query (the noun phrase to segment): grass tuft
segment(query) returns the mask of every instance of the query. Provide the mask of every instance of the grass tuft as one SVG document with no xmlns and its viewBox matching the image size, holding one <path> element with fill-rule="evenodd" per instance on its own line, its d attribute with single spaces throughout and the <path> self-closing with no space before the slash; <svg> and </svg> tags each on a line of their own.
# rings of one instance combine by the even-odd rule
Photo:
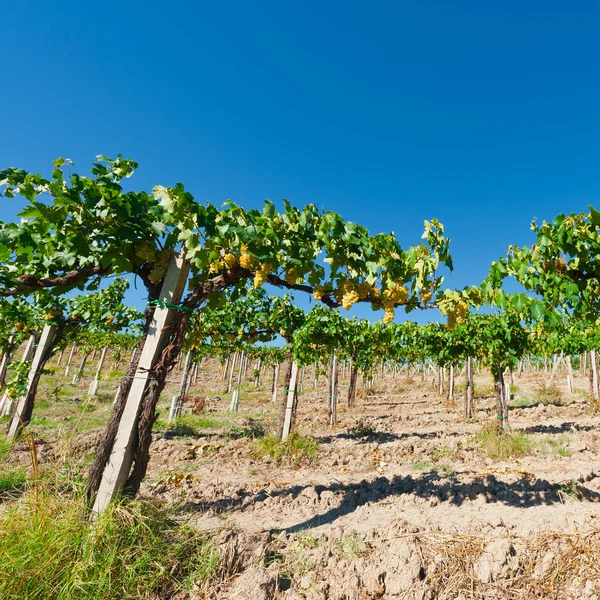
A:
<svg viewBox="0 0 600 600">
<path fill-rule="evenodd" d="M 505 460 L 509 458 L 518 458 L 530 454 L 532 449 L 532 443 L 530 438 L 526 435 L 520 432 L 510 433 L 504 433 L 496 427 L 487 427 L 475 435 L 475 440 L 483 453 L 493 460 Z"/>
<path fill-rule="evenodd" d="M 312 438 L 303 436 L 297 433 L 292 433 L 285 442 L 279 441 L 275 435 L 268 435 L 255 441 L 252 449 L 254 456 L 260 459 L 266 456 L 272 457 L 276 462 L 290 466 L 312 465 L 316 463 L 317 459 L 318 443 Z"/>
<path fill-rule="evenodd" d="M 93 536 L 79 497 L 44 494 L 36 506 L 30 497 L 15 503 L 0 518 L 0 554 L 3 558 L 0 597 L 6 600 L 29 600 L 51 598 L 58 600 L 115 600 L 156 597 L 170 597 L 179 591 L 190 590 L 195 582 L 205 582 L 218 575 L 219 555 L 210 539 L 172 522 L 167 515 L 141 503 L 113 507 L 98 521 Z"/>
</svg>

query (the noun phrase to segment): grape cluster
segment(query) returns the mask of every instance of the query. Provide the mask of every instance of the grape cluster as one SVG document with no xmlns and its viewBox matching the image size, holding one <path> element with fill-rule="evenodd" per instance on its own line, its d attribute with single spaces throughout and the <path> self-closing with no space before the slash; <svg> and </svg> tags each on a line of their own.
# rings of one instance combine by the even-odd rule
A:
<svg viewBox="0 0 600 600">
<path fill-rule="evenodd" d="M 325 294 L 325 289 L 321 286 L 316 286 L 313 292 L 313 296 L 315 300 L 319 301 L 323 298 Z"/>
<path fill-rule="evenodd" d="M 231 269 L 237 267 L 239 263 L 238 259 L 237 258 L 234 254 L 230 252 L 225 255 L 223 260 L 227 267 Z"/>
<path fill-rule="evenodd" d="M 172 249 L 166 249 L 158 253 L 156 260 L 150 273 L 148 277 L 151 283 L 155 284 L 163 279 L 165 275 L 169 265 L 170 260 L 174 253 Z"/>
<path fill-rule="evenodd" d="M 447 314 L 448 318 L 447 325 L 448 329 L 454 329 L 458 325 L 462 323 L 466 320 L 466 315 L 468 308 L 467 304 L 463 301 L 459 301 L 453 308 L 448 309 Z"/>
<path fill-rule="evenodd" d="M 271 264 L 264 264 L 260 265 L 255 274 L 253 283 L 254 287 L 258 288 L 262 286 L 266 282 L 268 274 L 271 269 Z"/>
<path fill-rule="evenodd" d="M 212 274 L 217 274 L 223 271 L 225 267 L 225 264 L 223 260 L 217 260 L 210 263 L 209 268 L 209 273 Z"/>
<path fill-rule="evenodd" d="M 256 259 L 251 255 L 247 253 L 247 248 L 244 244 L 241 248 L 241 253 L 239 261 L 240 266 L 245 269 L 252 269 L 257 263 Z"/>
<path fill-rule="evenodd" d="M 384 324 L 388 324 L 393 321 L 395 314 L 394 307 L 398 304 L 403 304 L 408 300 L 409 292 L 407 287 L 399 284 L 393 288 L 384 290 L 383 293 L 382 305 L 385 311 L 384 319 L 383 320 Z"/>
<path fill-rule="evenodd" d="M 393 307 L 398 304 L 404 304 L 408 300 L 409 292 L 408 287 L 401 285 L 397 285 L 391 289 L 387 289 L 383 291 L 383 295 L 382 304 L 384 308 Z"/>
<path fill-rule="evenodd" d="M 423 288 L 420 292 L 420 298 L 423 304 L 425 304 L 430 301 L 432 297 L 432 293 L 430 290 Z"/>
<path fill-rule="evenodd" d="M 157 253 L 156 248 L 147 241 L 143 241 L 134 247 L 135 254 L 140 258 L 145 261 L 154 261 Z"/>
<path fill-rule="evenodd" d="M 372 285 L 367 282 L 361 282 L 357 287 L 357 292 L 360 300 L 362 300 L 366 299 L 369 294 L 372 290 Z"/>
<path fill-rule="evenodd" d="M 383 320 L 384 324 L 390 324 L 393 320 L 395 316 L 395 311 L 393 307 L 391 308 L 386 308 L 385 310 L 385 314 Z"/>
<path fill-rule="evenodd" d="M 343 286 L 343 294 L 341 302 L 343 307 L 348 311 L 352 306 L 358 302 L 360 298 L 359 293 L 355 290 L 353 282 L 349 281 L 346 281 Z"/>
<path fill-rule="evenodd" d="M 297 270 L 295 267 L 291 267 L 286 273 L 284 278 L 286 282 L 290 285 L 291 285 L 295 284 L 298 278 Z"/>
</svg>

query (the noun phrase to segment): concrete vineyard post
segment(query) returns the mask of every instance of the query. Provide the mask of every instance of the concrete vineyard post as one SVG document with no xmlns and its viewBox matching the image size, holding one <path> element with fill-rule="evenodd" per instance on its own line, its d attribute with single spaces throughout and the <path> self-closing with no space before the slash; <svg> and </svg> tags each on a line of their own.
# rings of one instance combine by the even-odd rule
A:
<svg viewBox="0 0 600 600">
<path fill-rule="evenodd" d="M 238 356 L 238 353 L 236 352 L 233 357 L 233 358 L 231 362 L 231 367 L 229 375 L 228 385 L 227 392 L 231 394 L 233 383 L 233 379 L 236 361 Z"/>
<path fill-rule="evenodd" d="M 565 361 L 567 369 L 567 383 L 568 393 L 571 394 L 573 393 L 573 376 L 571 356 L 569 355 L 565 357 Z"/>
<path fill-rule="evenodd" d="M 237 412 L 239 407 L 240 388 L 243 375 L 243 367 L 245 356 L 245 351 L 241 351 L 240 366 L 238 372 L 237 383 L 236 387 L 237 389 L 233 391 L 232 396 L 231 402 L 229 410 L 233 412 Z"/>
<path fill-rule="evenodd" d="M 497 416 L 500 421 L 501 428 L 506 434 L 509 430 L 508 417 L 508 402 L 506 396 L 506 389 L 502 366 L 498 364 L 495 374 L 496 401 L 497 405 Z"/>
<path fill-rule="evenodd" d="M 144 343 L 135 375 L 130 387 L 109 458 L 104 467 L 98 491 L 96 495 L 93 510 L 94 515 L 102 514 L 111 502 L 121 491 L 127 480 L 134 458 L 133 452 L 137 431 L 137 423 L 140 406 L 153 369 L 159 360 L 169 338 L 169 331 L 176 315 L 176 311 L 166 306 L 157 306 L 154 311 L 148 335 Z M 159 297 L 160 302 L 168 304 L 179 304 L 187 282 L 189 264 L 182 256 L 171 259 Z"/>
<path fill-rule="evenodd" d="M 96 371 L 95 376 L 90 385 L 88 392 L 88 396 L 92 397 L 96 396 L 98 390 L 101 373 L 105 360 L 108 347 L 103 347 Z"/>
<path fill-rule="evenodd" d="M 280 365 L 278 362 L 274 367 L 273 378 L 272 394 L 271 401 L 272 403 L 276 403 L 277 400 L 278 384 Z"/>
<path fill-rule="evenodd" d="M 6 352 L 3 354 L 2 359 L 0 363 L 0 390 L 4 383 L 9 364 L 11 360 L 14 342 L 14 336 L 10 336 L 9 338 Z"/>
<path fill-rule="evenodd" d="M 67 362 L 65 369 L 65 377 L 69 377 L 70 369 L 73 358 L 76 348 L 76 344 L 73 344 L 71 348 Z"/>
<path fill-rule="evenodd" d="M 180 416 L 187 389 L 187 382 L 190 375 L 191 362 L 192 358 L 192 352 L 188 350 L 185 360 L 185 364 L 178 392 L 175 396 L 173 396 L 168 419 L 169 424 L 175 419 Z"/>
<path fill-rule="evenodd" d="M 504 379 L 505 395 L 504 395 L 506 406 L 506 414 L 508 417 L 508 403 L 510 402 L 511 398 L 511 378 L 510 376 L 512 372 L 509 368 L 508 371 L 509 376 L 507 378 L 506 375 L 506 371 L 504 374 Z"/>
<path fill-rule="evenodd" d="M 89 355 L 88 353 L 85 353 L 82 358 L 82 360 L 80 364 L 80 366 L 76 374 L 74 375 L 71 383 L 74 385 L 80 384 L 79 383 L 82 375 Z"/>
<path fill-rule="evenodd" d="M 454 401 L 454 386 L 455 382 L 454 367 L 452 364 L 449 368 L 448 392 L 448 401 L 452 404 Z"/>
<path fill-rule="evenodd" d="M 332 359 L 331 369 L 330 386 L 329 411 L 329 420 L 330 426 L 334 426 L 337 421 L 337 410 L 336 396 L 337 392 L 338 370 L 338 366 L 337 357 L 334 352 Z"/>
<path fill-rule="evenodd" d="M 474 396 L 473 379 L 473 358 L 468 356 L 467 360 L 466 375 L 467 380 L 466 384 L 465 405 L 465 419 L 471 419 L 473 416 L 473 400 Z"/>
<path fill-rule="evenodd" d="M 589 352 L 590 358 L 590 376 L 591 392 L 596 400 L 600 397 L 599 390 L 597 358 L 597 351 L 593 350 Z"/>
<path fill-rule="evenodd" d="M 293 361 L 289 388 L 286 392 L 287 396 L 285 416 L 282 434 L 282 441 L 284 441 L 288 438 L 292 428 L 294 410 L 296 398 L 296 392 L 299 368 L 297 363 Z"/>
<path fill-rule="evenodd" d="M 222 373 L 221 379 L 224 380 L 226 379 L 229 364 L 230 360 L 230 356 L 227 356 L 225 361 Z"/>
<path fill-rule="evenodd" d="M 54 325 L 46 325 L 43 330 L 40 340 L 35 351 L 28 377 L 27 387 L 25 392 L 19 399 L 14 408 L 14 414 L 9 425 L 8 436 L 9 439 L 15 439 L 19 434 L 24 423 L 28 423 L 32 411 L 35 398 L 35 392 L 43 367 L 51 352 L 52 344 L 58 327 Z"/>
<path fill-rule="evenodd" d="M 22 364 L 31 361 L 33 357 L 35 349 L 36 336 L 33 334 L 29 337 L 20 362 Z M 13 401 L 5 391 L 0 402 L 0 416 L 12 415 L 14 407 Z"/>
<path fill-rule="evenodd" d="M 62 361 L 64 354 L 65 350 L 63 349 L 58 356 L 58 357 L 56 364 L 57 369 L 60 365 Z"/>
</svg>

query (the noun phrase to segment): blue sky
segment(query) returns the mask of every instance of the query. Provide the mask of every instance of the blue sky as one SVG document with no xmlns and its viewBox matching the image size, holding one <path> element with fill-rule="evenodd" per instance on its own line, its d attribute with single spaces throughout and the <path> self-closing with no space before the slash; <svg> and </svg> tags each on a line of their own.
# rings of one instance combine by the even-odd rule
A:
<svg viewBox="0 0 600 600">
<path fill-rule="evenodd" d="M 534 216 L 550 219 L 560 212 L 585 211 L 590 203 L 600 207 L 600 132 L 599 5 L 595 3 L 523 2 L 486 3 L 478 2 L 210 2 L 3 2 L 2 7 L 2 70 L 0 167 L 16 166 L 48 173 L 51 160 L 59 156 L 72 157 L 78 170 L 86 171 L 97 153 L 135 157 L 141 168 L 130 184 L 141 189 L 182 181 L 198 200 L 219 204 L 228 197 L 247 207 L 286 197 L 298 206 L 313 202 L 366 226 L 373 232 L 394 230 L 403 246 L 419 240 L 425 218 L 438 217 L 451 238 L 456 272 L 446 281 L 452 288 L 481 282 L 491 262 L 511 245 L 530 242 L 529 223 Z M 18 207 L 14 202 L 0 202 L 0 220 L 13 219 Z"/>
</svg>

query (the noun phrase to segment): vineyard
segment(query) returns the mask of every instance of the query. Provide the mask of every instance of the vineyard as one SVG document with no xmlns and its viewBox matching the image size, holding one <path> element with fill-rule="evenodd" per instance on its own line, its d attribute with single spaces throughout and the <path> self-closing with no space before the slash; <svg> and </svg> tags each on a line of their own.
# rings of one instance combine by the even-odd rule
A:
<svg viewBox="0 0 600 600">
<path fill-rule="evenodd" d="M 268 201 L 261 210 L 247 210 L 229 201 L 222 208 L 196 201 L 183 185 L 137 192 L 123 182 L 136 173 L 136 162 L 99 156 L 89 176 L 76 173 L 70 161 L 57 159 L 50 177 L 14 168 L 0 171 L 0 195 L 23 203 L 19 222 L 0 223 L 0 422 L 0 596 L 4 598 L 223 598 L 340 599 L 595 598 L 600 594 L 598 505 L 600 494 L 597 448 L 600 405 L 598 365 L 600 301 L 600 213 L 560 216 L 532 227 L 536 242 L 526 247 L 510 246 L 484 279 L 462 290 L 446 287 L 443 277 L 453 270 L 450 239 L 437 219 L 426 220 L 419 242 L 404 249 L 393 234 L 370 234 L 364 227 L 311 205 L 299 209 L 284 201 L 282 212 Z M 144 290 L 146 305 L 143 313 L 126 304 L 132 284 Z M 409 321 L 414 310 L 441 316 L 440 323 L 420 324 Z M 372 319 L 359 319 L 350 312 L 359 303 L 374 309 Z M 507 293 L 506 280 L 518 283 L 520 292 Z"/>
</svg>

